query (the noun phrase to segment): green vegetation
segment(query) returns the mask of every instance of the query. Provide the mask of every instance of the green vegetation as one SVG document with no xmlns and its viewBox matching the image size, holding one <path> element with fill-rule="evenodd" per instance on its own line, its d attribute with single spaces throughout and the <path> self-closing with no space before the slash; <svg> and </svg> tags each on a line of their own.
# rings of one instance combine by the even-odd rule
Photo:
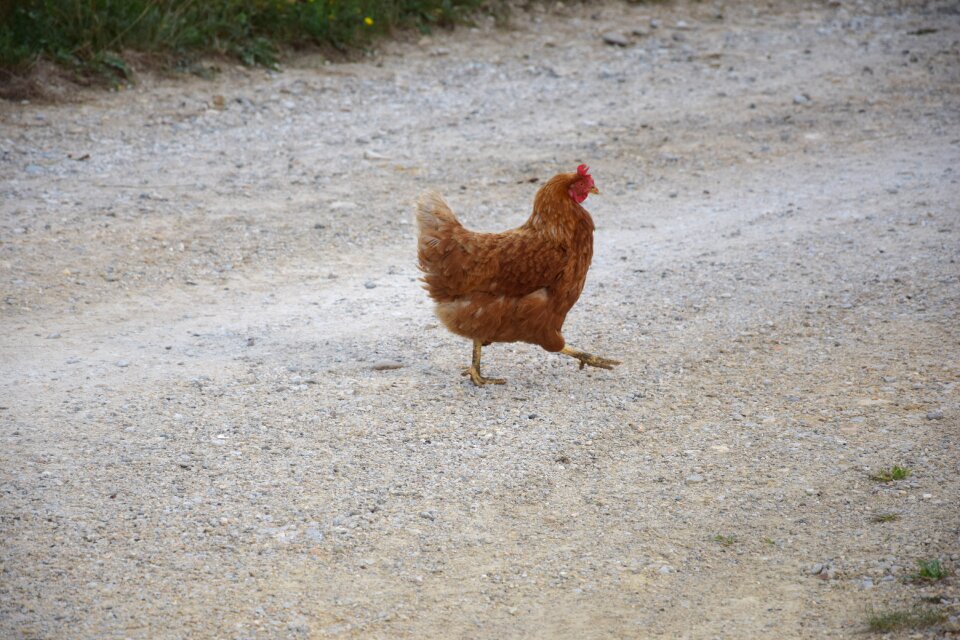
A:
<svg viewBox="0 0 960 640">
<path fill-rule="evenodd" d="M 883 470 L 871 477 L 871 479 L 880 482 L 888 482 L 902 480 L 911 475 L 911 471 L 909 468 L 896 465 L 889 470 Z"/>
<path fill-rule="evenodd" d="M 912 578 L 918 581 L 937 581 L 947 576 L 947 573 L 941 564 L 939 559 L 934 559 L 930 560 L 918 560 L 919 571 Z"/>
<path fill-rule="evenodd" d="M 732 546 L 736 541 L 737 539 L 735 535 L 724 535 L 718 534 L 714 536 L 713 541 L 718 543 L 726 547 Z"/>
<path fill-rule="evenodd" d="M 879 633 L 887 633 L 893 631 L 908 629 L 921 629 L 933 626 L 945 620 L 945 615 L 937 611 L 924 608 L 915 608 L 908 610 L 893 610 L 882 612 L 870 612 L 868 623 L 870 630 Z"/>
<path fill-rule="evenodd" d="M 874 515 L 873 521 L 877 523 L 883 523 L 896 521 L 900 520 L 900 515 L 896 513 L 885 513 L 881 514 Z"/>
<path fill-rule="evenodd" d="M 341 51 L 368 43 L 373 36 L 396 27 L 416 27 L 427 33 L 433 26 L 449 26 L 466 19 L 472 11 L 495 6 L 486 0 L 0 0 L 0 69 L 9 72 L 25 71 L 41 57 L 79 71 L 95 71 L 116 77 L 128 77 L 127 52 L 146 54 L 164 66 L 187 68 L 199 55 L 223 55 L 250 65 L 275 66 L 283 49 L 314 46 L 332 47 Z"/>
</svg>

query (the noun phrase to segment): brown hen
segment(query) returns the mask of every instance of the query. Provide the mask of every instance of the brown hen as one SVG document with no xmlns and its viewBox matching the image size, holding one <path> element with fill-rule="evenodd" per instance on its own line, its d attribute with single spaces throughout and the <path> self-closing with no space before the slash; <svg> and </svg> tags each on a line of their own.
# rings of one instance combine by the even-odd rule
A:
<svg viewBox="0 0 960 640">
<path fill-rule="evenodd" d="M 503 384 L 505 380 L 482 377 L 480 369 L 481 347 L 496 342 L 526 342 L 539 345 L 547 351 L 563 353 L 579 360 L 581 370 L 585 364 L 609 370 L 620 362 L 587 353 L 566 345 L 561 331 L 566 315 L 580 296 L 592 258 L 594 225 L 591 217 L 581 204 L 589 194 L 599 194 L 585 164 L 574 173 L 558 174 L 541 187 L 535 196 L 532 214 L 523 226 L 500 233 L 476 233 L 464 228 L 437 192 L 425 192 L 417 201 L 418 257 L 427 291 L 436 304 L 436 315 L 450 331 L 474 341 L 472 365 L 464 371 L 476 385 Z"/>
</svg>

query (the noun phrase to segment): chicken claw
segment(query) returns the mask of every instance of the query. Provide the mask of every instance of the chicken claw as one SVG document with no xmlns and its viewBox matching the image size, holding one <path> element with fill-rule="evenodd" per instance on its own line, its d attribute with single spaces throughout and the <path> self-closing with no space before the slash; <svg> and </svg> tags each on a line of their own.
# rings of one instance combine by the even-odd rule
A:
<svg viewBox="0 0 960 640">
<path fill-rule="evenodd" d="M 480 361 L 482 345 L 480 341 L 475 340 L 473 346 L 473 358 L 471 366 L 463 371 L 462 375 L 470 377 L 472 382 L 477 386 L 482 386 L 488 384 L 496 384 L 501 385 L 506 383 L 506 379 L 492 378 L 486 378 L 481 375 L 480 368 Z"/>
<path fill-rule="evenodd" d="M 576 358 L 580 361 L 579 367 L 582 371 L 585 365 L 609 370 L 622 363 L 616 360 L 600 357 L 568 346 L 564 346 L 560 353 Z"/>
<path fill-rule="evenodd" d="M 506 379 L 496 378 L 487 378 L 482 376 L 478 368 L 471 366 L 463 371 L 462 375 L 470 377 L 473 383 L 477 386 L 482 386 L 488 384 L 494 384 L 501 385 L 506 383 Z"/>
</svg>

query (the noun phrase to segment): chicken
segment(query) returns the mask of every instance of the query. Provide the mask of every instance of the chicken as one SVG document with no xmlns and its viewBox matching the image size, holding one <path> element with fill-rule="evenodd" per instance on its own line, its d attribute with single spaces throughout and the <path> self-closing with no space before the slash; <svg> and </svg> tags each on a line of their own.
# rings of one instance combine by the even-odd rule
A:
<svg viewBox="0 0 960 640">
<path fill-rule="evenodd" d="M 495 342 L 525 342 L 535 344 L 550 352 L 559 352 L 579 360 L 581 370 L 586 365 L 608 369 L 621 362 L 597 356 L 566 345 L 561 330 L 566 316 L 581 294 L 592 258 L 594 222 L 581 204 L 589 194 L 599 194 L 586 165 L 580 165 L 575 173 L 558 174 L 542 186 L 535 196 L 532 214 L 523 226 L 500 233 L 479 233 L 467 230 L 459 222 L 439 193 L 423 193 L 417 202 L 418 258 L 426 289 L 436 304 L 435 314 L 450 331 L 473 341 L 472 365 L 464 371 L 475 385 L 503 384 L 505 380 L 481 376 L 481 348 Z"/>
</svg>

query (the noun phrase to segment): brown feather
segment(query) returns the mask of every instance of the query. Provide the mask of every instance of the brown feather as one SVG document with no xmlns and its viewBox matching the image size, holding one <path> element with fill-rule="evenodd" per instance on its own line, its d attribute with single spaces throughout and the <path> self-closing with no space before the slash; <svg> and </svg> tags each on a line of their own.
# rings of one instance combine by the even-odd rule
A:
<svg viewBox="0 0 960 640">
<path fill-rule="evenodd" d="M 438 192 L 426 192 L 417 201 L 418 259 L 427 291 L 436 302 L 436 314 L 448 329 L 456 334 L 485 343 L 522 341 L 540 345 L 548 351 L 559 351 L 565 344 L 561 332 L 566 315 L 581 294 L 592 257 L 594 224 L 588 212 L 570 197 L 567 189 L 580 175 L 573 173 L 556 175 L 537 192 L 531 217 L 522 226 L 502 233 L 478 233 L 464 229 Z"/>
</svg>

